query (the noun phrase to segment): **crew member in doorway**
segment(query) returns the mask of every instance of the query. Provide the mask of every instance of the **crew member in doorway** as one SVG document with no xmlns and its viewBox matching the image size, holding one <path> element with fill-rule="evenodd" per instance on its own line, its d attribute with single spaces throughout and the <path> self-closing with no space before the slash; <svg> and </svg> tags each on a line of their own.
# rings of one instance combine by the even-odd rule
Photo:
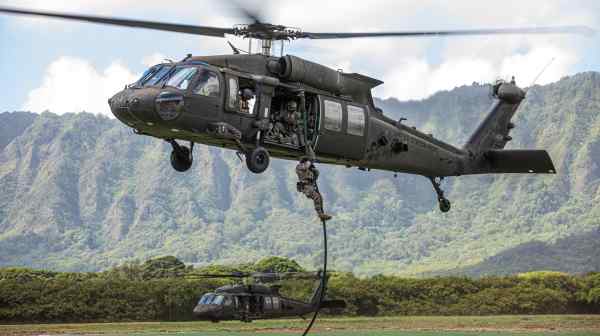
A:
<svg viewBox="0 0 600 336">
<path fill-rule="evenodd" d="M 304 156 L 296 167 L 296 171 L 299 181 L 297 184 L 297 190 L 302 193 L 308 198 L 313 200 L 315 209 L 319 217 L 322 221 L 326 221 L 332 218 L 330 215 L 324 213 L 322 196 L 318 190 L 317 181 L 319 176 L 319 172 L 311 160 L 305 157 Z"/>
<path fill-rule="evenodd" d="M 296 146 L 300 145 L 299 140 L 298 133 L 298 121 L 301 119 L 298 115 L 298 106 L 296 100 L 290 100 L 286 105 L 286 112 L 284 116 L 283 115 L 283 120 L 286 126 L 286 130 L 290 137 L 291 143 Z"/>
<path fill-rule="evenodd" d="M 241 102 L 240 111 L 243 113 L 251 114 L 252 112 L 254 96 L 254 92 L 250 89 L 248 88 L 244 88 L 246 89 L 241 90 L 240 94 Z"/>
</svg>

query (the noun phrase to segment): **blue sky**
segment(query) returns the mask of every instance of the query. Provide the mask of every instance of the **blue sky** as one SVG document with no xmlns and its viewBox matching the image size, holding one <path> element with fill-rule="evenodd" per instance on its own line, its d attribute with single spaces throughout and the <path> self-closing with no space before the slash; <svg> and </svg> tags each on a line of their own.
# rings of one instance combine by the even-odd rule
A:
<svg viewBox="0 0 600 336">
<path fill-rule="evenodd" d="M 107 114 L 106 99 L 142 72 L 146 66 L 165 57 L 179 59 L 190 53 L 198 55 L 230 52 L 225 39 L 212 38 L 88 24 L 0 15 L 0 82 L 3 92 L 0 102 L 0 111 L 29 109 L 38 112 L 49 109 L 55 112 L 77 112 L 82 110 Z M 538 81 L 543 84 L 557 80 L 563 76 L 583 71 L 600 71 L 600 35 L 590 38 L 571 36 L 516 36 L 470 37 L 439 39 L 401 39 L 349 40 L 337 42 L 299 41 L 288 47 L 287 52 L 352 72 L 360 72 L 383 80 L 387 83 L 375 92 L 378 96 L 405 99 L 424 98 L 436 91 L 478 81 L 483 82 L 515 74 L 523 85 L 528 85 L 535 75 L 554 57 L 554 63 Z M 413 1 L 381 0 L 355 4 L 345 1 L 264 1 L 265 12 L 273 22 L 302 27 L 305 31 L 356 31 L 475 28 L 556 25 L 586 25 L 600 29 L 600 1 L 531 0 L 526 2 L 510 0 L 503 1 L 501 6 L 487 2 L 460 0 L 450 2 L 433 0 Z M 14 6 L 185 23 L 228 27 L 241 22 L 230 10 L 214 1 L 172 0 L 168 5 L 177 5 L 176 9 L 168 8 L 165 1 L 99 0 L 76 1 L 72 0 L 0 0 L 0 5 Z M 248 42 L 230 39 L 244 49 Z M 320 11 L 313 10 L 319 4 Z"/>
</svg>

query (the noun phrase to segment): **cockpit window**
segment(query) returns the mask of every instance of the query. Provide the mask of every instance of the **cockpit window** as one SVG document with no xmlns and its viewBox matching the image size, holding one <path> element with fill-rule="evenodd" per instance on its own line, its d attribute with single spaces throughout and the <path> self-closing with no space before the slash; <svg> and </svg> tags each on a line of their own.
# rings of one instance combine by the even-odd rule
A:
<svg viewBox="0 0 600 336">
<path fill-rule="evenodd" d="M 171 66 L 165 65 L 161 65 L 155 67 L 151 69 L 149 73 L 142 77 L 142 78 L 138 83 L 143 86 L 151 86 L 156 85 L 164 78 L 171 68 Z"/>
<path fill-rule="evenodd" d="M 215 294 L 210 293 L 208 294 L 203 295 L 201 299 L 199 300 L 198 304 L 211 304 L 212 301 L 215 296 Z"/>
<path fill-rule="evenodd" d="M 221 295 L 217 295 L 212 301 L 211 304 L 216 305 L 221 305 L 223 303 L 224 299 L 225 298 Z"/>
<path fill-rule="evenodd" d="M 146 81 L 160 69 L 160 66 L 154 66 L 145 71 L 141 77 L 136 83 L 141 84 L 145 83 Z"/>
<path fill-rule="evenodd" d="M 223 305 L 226 306 L 232 306 L 233 304 L 233 298 L 229 296 L 228 296 L 224 298 L 224 302 Z"/>
<path fill-rule="evenodd" d="M 194 76 L 198 70 L 196 67 L 177 67 L 172 74 L 171 72 L 169 79 L 166 83 L 166 86 L 176 87 L 182 90 L 186 90 L 191 82 Z"/>
<path fill-rule="evenodd" d="M 205 70 L 201 70 L 199 77 L 198 82 L 195 87 L 193 92 L 196 94 L 209 97 L 218 97 L 220 92 L 220 86 L 217 74 L 211 71 Z"/>
</svg>

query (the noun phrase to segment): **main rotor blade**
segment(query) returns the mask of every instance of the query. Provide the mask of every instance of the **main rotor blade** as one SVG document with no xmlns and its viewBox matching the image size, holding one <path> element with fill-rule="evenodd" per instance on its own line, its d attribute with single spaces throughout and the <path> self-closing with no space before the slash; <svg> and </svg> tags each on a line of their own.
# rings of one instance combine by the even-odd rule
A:
<svg viewBox="0 0 600 336">
<path fill-rule="evenodd" d="M 508 28 L 491 29 L 456 30 L 436 31 L 409 31 L 387 32 L 368 32 L 346 33 L 317 33 L 303 32 L 300 37 L 312 39 L 339 39 L 356 38 L 379 37 L 430 37 L 455 36 L 490 35 L 532 34 L 574 34 L 590 36 L 595 34 L 598 31 L 586 26 L 555 26 L 553 27 Z"/>
<path fill-rule="evenodd" d="M 149 21 L 134 20 L 109 17 L 82 15 L 64 13 L 47 11 L 38 11 L 18 8 L 6 7 L 0 7 L 0 13 L 37 16 L 94 23 L 127 27 L 142 28 L 163 31 L 218 37 L 225 37 L 225 34 L 233 34 L 235 30 L 228 28 L 224 28 L 178 24 Z"/>
</svg>

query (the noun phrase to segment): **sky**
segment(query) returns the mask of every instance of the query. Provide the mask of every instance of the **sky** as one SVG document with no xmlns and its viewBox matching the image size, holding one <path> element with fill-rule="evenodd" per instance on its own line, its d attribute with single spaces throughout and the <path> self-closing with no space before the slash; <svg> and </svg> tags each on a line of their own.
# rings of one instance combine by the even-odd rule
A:
<svg viewBox="0 0 600 336">
<path fill-rule="evenodd" d="M 166 58 L 179 61 L 189 53 L 196 55 L 229 54 L 228 40 L 245 50 L 249 42 L 233 37 L 227 39 L 45 19 L 0 15 L 0 111 L 26 110 L 40 112 L 47 110 L 57 113 L 85 111 L 110 115 L 106 100 L 127 84 L 135 81 L 146 68 Z M 546 84 L 566 76 L 585 71 L 600 71 L 600 33 L 592 37 L 568 35 L 522 36 L 484 36 L 433 38 L 389 38 L 322 41 L 301 40 L 286 45 L 286 52 L 348 72 L 357 72 L 383 80 L 385 84 L 375 90 L 374 95 L 382 98 L 395 97 L 401 100 L 423 99 L 438 91 L 476 82 L 485 83 L 515 75 L 520 86 L 529 86 L 542 70 L 550 64 L 535 83 Z M 259 9 L 271 23 L 297 27 L 309 32 L 333 32 L 530 27 L 556 25 L 585 25 L 600 30 L 600 0 L 504 0 L 500 2 L 473 0 L 377 0 L 358 2 L 338 0 L 301 0 L 255 1 L 245 0 L 244 5 Z M 185 0 L 78 0 L 0 0 L 0 5 L 98 15 L 223 27 L 245 22 L 233 8 L 231 1 Z"/>
</svg>

